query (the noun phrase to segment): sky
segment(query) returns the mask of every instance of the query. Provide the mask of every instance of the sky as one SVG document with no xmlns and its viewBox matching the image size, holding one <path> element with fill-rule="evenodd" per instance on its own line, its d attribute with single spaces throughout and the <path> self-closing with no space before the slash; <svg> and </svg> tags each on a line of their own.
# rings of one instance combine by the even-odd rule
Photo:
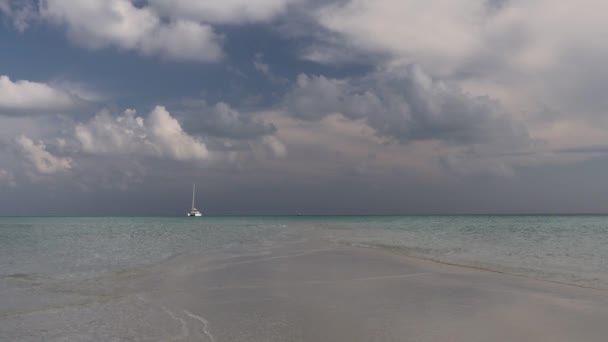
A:
<svg viewBox="0 0 608 342">
<path fill-rule="evenodd" d="M 184 215 L 189 208 L 192 184 L 197 183 L 197 208 L 208 215 L 323 214 L 504 214 L 527 213 L 608 213 L 608 67 L 607 22 L 608 3 L 597 0 L 562 2 L 541 0 L 0 0 L 0 215 Z"/>
</svg>

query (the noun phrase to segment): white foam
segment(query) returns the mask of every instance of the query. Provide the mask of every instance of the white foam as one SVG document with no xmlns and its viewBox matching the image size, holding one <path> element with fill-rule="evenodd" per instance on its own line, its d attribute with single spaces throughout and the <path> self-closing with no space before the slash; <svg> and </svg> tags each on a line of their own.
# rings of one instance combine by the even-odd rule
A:
<svg viewBox="0 0 608 342">
<path fill-rule="evenodd" d="M 179 322 L 181 329 L 180 334 L 174 336 L 168 341 L 178 341 L 190 336 L 190 333 L 187 324 L 185 320 L 179 317 L 178 317 L 171 311 L 164 306 L 161 306 L 164 312 L 165 312 L 174 320 L 178 322 Z"/>
<path fill-rule="evenodd" d="M 192 313 L 187 310 L 184 310 L 184 313 L 190 317 L 201 322 L 203 326 L 202 329 L 203 333 L 211 342 L 215 342 L 216 341 L 213 335 L 210 333 L 209 328 L 209 322 L 203 317 Z"/>
</svg>

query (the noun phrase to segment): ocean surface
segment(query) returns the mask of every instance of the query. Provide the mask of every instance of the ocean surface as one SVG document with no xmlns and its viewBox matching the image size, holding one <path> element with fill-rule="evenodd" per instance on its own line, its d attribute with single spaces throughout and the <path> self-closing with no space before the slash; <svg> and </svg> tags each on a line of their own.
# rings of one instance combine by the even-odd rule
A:
<svg viewBox="0 0 608 342">
<path fill-rule="evenodd" d="M 405 217 L 379 216 L 325 216 L 313 217 L 294 217 L 117 218 L 0 218 L 0 341 L 77 340 L 98 340 L 112 337 L 99 332 L 94 335 L 64 335 L 72 329 L 74 334 L 83 333 L 74 326 L 70 315 L 81 316 L 102 302 L 99 292 L 92 293 L 92 286 L 113 279 L 110 283 L 118 284 L 114 277 L 135 272 L 187 256 L 232 257 L 260 253 L 294 243 L 316 242 L 388 250 L 413 257 L 584 287 L 608 289 L 608 216 L 409 216 Z M 24 319 L 48 335 L 42 339 L 21 323 Z M 58 316 L 66 323 L 59 329 Z M 44 315 L 53 314 L 53 323 Z"/>
</svg>

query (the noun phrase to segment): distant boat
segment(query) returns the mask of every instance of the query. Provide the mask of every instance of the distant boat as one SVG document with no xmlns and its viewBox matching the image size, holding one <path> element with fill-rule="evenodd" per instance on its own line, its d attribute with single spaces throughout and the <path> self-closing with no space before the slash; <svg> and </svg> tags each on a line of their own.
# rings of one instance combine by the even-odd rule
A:
<svg viewBox="0 0 608 342">
<path fill-rule="evenodd" d="M 202 216 L 201 212 L 197 209 L 195 207 L 195 184 L 193 184 L 192 202 L 192 206 L 190 211 L 187 214 L 188 217 L 198 217 Z"/>
</svg>

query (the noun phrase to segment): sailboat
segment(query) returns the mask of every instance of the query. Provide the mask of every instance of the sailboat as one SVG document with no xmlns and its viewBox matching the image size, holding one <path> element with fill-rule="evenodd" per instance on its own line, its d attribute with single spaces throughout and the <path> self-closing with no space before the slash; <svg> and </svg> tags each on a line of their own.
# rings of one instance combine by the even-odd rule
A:
<svg viewBox="0 0 608 342">
<path fill-rule="evenodd" d="M 192 206 L 190 211 L 187 214 L 188 217 L 198 217 L 202 216 L 201 212 L 197 209 L 196 209 L 194 205 L 195 203 L 195 184 L 193 184 L 192 202 Z"/>
</svg>

